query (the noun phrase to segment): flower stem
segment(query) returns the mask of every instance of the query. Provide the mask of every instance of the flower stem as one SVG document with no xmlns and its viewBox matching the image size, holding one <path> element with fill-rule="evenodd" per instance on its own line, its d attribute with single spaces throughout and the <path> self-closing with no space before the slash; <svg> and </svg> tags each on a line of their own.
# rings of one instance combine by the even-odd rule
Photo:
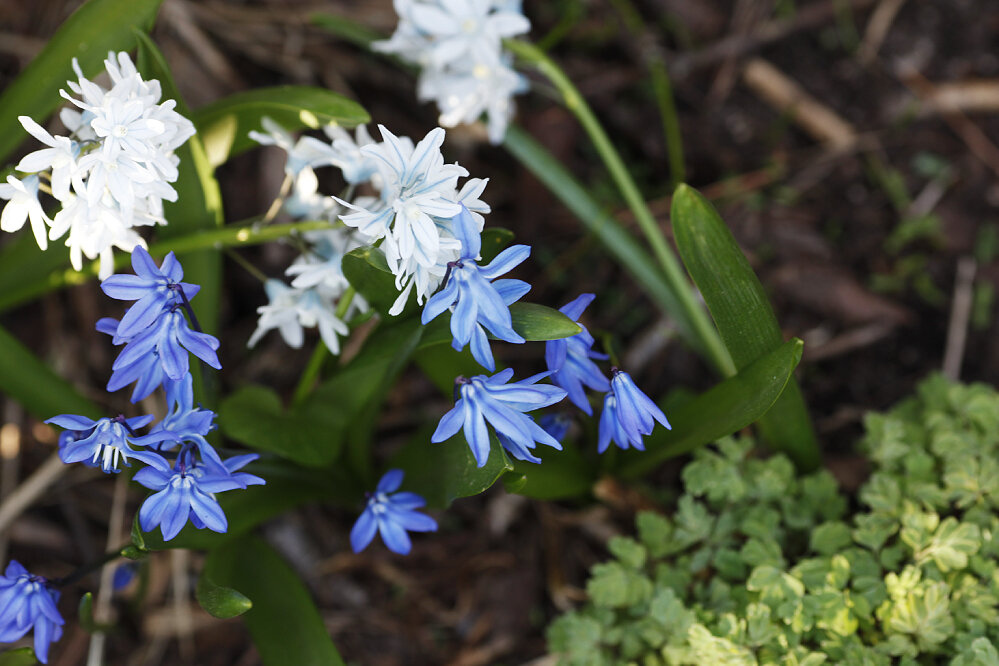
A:
<svg viewBox="0 0 999 666">
<path fill-rule="evenodd" d="M 723 375 L 730 376 L 735 373 L 735 366 L 717 331 L 705 311 L 696 301 L 694 293 L 678 260 L 666 241 L 663 234 L 618 152 L 583 97 L 558 65 L 534 45 L 523 41 L 506 39 L 503 44 L 522 60 L 532 64 L 553 83 L 562 95 L 565 105 L 577 118 L 584 128 L 647 239 L 654 255 L 662 267 L 666 282 L 704 346 L 706 354 Z"/>
<path fill-rule="evenodd" d="M 101 568 L 108 563 L 122 556 L 120 548 L 106 553 L 99 559 L 86 564 L 64 577 L 52 579 L 48 581 L 49 585 L 53 587 L 64 587 L 72 584 L 80 580 L 89 574 Z"/>
<path fill-rule="evenodd" d="M 319 376 L 328 351 L 326 345 L 320 339 L 302 375 L 293 395 L 292 404 L 298 406 L 307 398 Z M 342 321 L 356 293 L 355 289 L 351 285 L 342 294 L 335 310 L 335 316 Z"/>
</svg>

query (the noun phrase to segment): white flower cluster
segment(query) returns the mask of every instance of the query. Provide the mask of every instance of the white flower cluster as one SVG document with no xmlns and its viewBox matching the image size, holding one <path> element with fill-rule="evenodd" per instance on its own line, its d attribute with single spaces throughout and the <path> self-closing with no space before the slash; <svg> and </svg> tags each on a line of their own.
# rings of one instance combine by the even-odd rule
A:
<svg viewBox="0 0 999 666">
<path fill-rule="evenodd" d="M 360 295 L 355 295 L 342 318 L 336 315 L 336 306 L 349 285 L 342 271 L 341 263 L 344 254 L 367 243 L 366 238 L 351 229 L 342 227 L 328 230 L 307 232 L 301 236 L 308 249 L 284 272 L 293 279 L 290 285 L 276 279 L 268 279 L 264 286 L 270 303 L 259 308 L 258 325 L 247 344 L 252 347 L 270 330 L 277 329 L 286 343 L 293 348 L 300 348 L 304 342 L 304 328 L 317 328 L 324 343 L 334 354 L 339 352 L 339 337 L 349 332 L 345 321 L 350 315 L 367 311 L 368 306 Z M 374 172 L 374 165 L 361 156 L 359 147 L 372 142 L 364 126 L 359 127 L 355 139 L 341 128 L 334 126 L 324 128 L 330 143 L 306 136 L 296 139 L 276 122 L 266 117 L 261 120 L 265 132 L 250 131 L 250 137 L 261 144 L 279 147 L 287 153 L 285 172 L 292 184 L 289 196 L 283 202 L 284 211 L 294 219 L 335 221 L 342 210 L 333 198 L 319 193 L 315 168 L 333 166 L 339 168 L 345 181 L 351 186 L 368 181 Z"/>
<path fill-rule="evenodd" d="M 126 52 L 110 53 L 105 63 L 112 85 L 109 91 L 84 77 L 75 58 L 72 65 L 79 80 L 67 82 L 70 89 L 80 100 L 61 90 L 61 95 L 80 109 L 64 108 L 59 116 L 71 135 L 54 137 L 28 116 L 18 117 L 25 130 L 48 147 L 26 155 L 14 168 L 29 175 L 20 180 L 10 175 L 6 184 L 0 184 L 0 198 L 8 200 L 0 217 L 0 230 L 17 231 L 29 219 L 37 243 L 44 251 L 48 241 L 65 237 L 74 269 L 81 270 L 83 257 L 101 260 L 100 275 L 102 279 L 113 273 L 113 246 L 128 252 L 144 242 L 134 227 L 165 223 L 162 200 L 175 201 L 178 195 L 170 184 L 178 178 L 178 157 L 172 152 L 196 132 L 191 122 L 176 112 L 174 99 L 160 103 L 161 89 L 158 80 L 143 80 Z M 50 220 L 37 197 L 43 181 L 47 181 L 47 190 L 62 207 Z"/>
<path fill-rule="evenodd" d="M 326 128 L 329 144 L 310 137 L 295 139 L 277 124 L 265 118 L 266 133 L 251 132 L 251 136 L 262 144 L 279 146 L 288 152 L 285 171 L 292 180 L 291 195 L 284 201 L 284 210 L 296 219 L 341 219 L 346 227 L 304 235 L 311 249 L 287 269 L 286 274 L 295 277 L 290 286 L 270 279 L 265 287 L 271 303 L 258 309 L 261 318 L 249 344 L 254 345 L 267 330 L 278 329 L 289 346 L 301 347 L 304 327 L 318 326 L 324 342 L 335 354 L 339 348 L 335 334 L 345 335 L 347 326 L 335 314 L 336 303 L 349 285 L 340 267 L 343 255 L 358 247 L 379 243 L 401 292 L 389 312 L 399 315 L 414 291 L 420 304 L 438 287 L 447 270 L 447 263 L 459 259 L 461 246 L 452 229 L 452 219 L 465 205 L 481 230 L 490 207 L 479 199 L 488 180 L 468 179 L 459 189 L 458 180 L 468 172 L 457 164 L 445 164 L 440 149 L 446 133 L 437 127 L 416 144 L 408 137 L 398 137 L 379 125 L 382 141 L 375 143 L 362 125 L 353 138 L 339 126 Z M 350 193 L 360 186 L 373 193 L 347 200 L 318 194 L 318 179 L 312 169 L 330 165 L 340 170 Z M 356 295 L 351 307 L 365 312 L 367 305 Z"/>
<path fill-rule="evenodd" d="M 491 143 L 500 143 L 514 111 L 512 96 L 526 90 L 526 80 L 511 68 L 512 56 L 502 50 L 502 39 L 529 32 L 530 22 L 522 14 L 520 0 L 393 0 L 400 22 L 389 40 L 377 42 L 372 46 L 377 50 L 393 54 L 421 68 L 417 94 L 421 101 L 435 101 L 440 112 L 439 123 L 445 127 L 474 122 L 484 114 L 488 116 L 488 132 Z"/>
</svg>

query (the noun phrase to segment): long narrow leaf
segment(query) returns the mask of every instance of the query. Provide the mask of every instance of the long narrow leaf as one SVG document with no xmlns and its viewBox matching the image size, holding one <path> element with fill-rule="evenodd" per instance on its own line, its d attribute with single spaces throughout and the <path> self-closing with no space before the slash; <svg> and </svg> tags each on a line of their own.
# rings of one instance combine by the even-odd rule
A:
<svg viewBox="0 0 999 666">
<path fill-rule="evenodd" d="M 690 187 L 681 184 L 674 194 L 671 213 L 675 240 L 685 266 L 701 292 L 721 336 L 737 367 L 741 369 L 781 345 L 782 335 L 766 293 L 724 222 L 706 199 Z M 784 394 L 760 424 L 763 434 L 774 446 L 786 452 L 805 470 L 818 466 L 820 456 L 815 434 L 797 383 L 792 377 Z"/>
<path fill-rule="evenodd" d="M 794 339 L 785 343 L 746 366 L 738 373 L 691 400 L 669 415 L 672 429 L 668 431 L 657 426 L 652 435 L 646 438 L 646 452 L 625 451 L 624 462 L 618 473 L 622 478 L 635 478 L 647 473 L 666 460 L 735 432 L 768 414 L 788 384 L 794 369 L 800 361 L 803 345 L 800 340 Z"/>
<path fill-rule="evenodd" d="M 316 607 L 303 583 L 285 561 L 269 545 L 257 538 L 247 535 L 214 550 L 208 556 L 203 573 L 216 584 L 231 588 L 246 596 L 254 605 L 241 616 L 265 666 L 340 666 L 344 663 L 332 642 Z"/>
<path fill-rule="evenodd" d="M 566 170 L 564 166 L 520 128 L 512 126 L 508 129 L 503 145 L 580 219 L 590 232 L 596 236 L 607 250 L 639 284 L 650 298 L 675 319 L 679 334 L 689 346 L 707 356 L 707 349 L 691 321 L 687 318 L 678 298 L 669 287 L 661 270 L 641 245 L 597 204 L 583 186 Z M 734 371 L 734 366 L 721 368 L 727 375 Z"/>
<path fill-rule="evenodd" d="M 101 415 L 102 410 L 81 395 L 68 382 L 57 375 L 18 340 L 4 329 L 0 327 L 0 390 L 22 404 L 29 413 L 40 419 L 46 419 L 59 414 L 74 413 L 96 418 Z"/>
<path fill-rule="evenodd" d="M 71 66 L 72 57 L 77 57 L 84 72 L 90 73 L 97 69 L 110 50 L 130 49 L 134 43 L 133 29 L 149 27 L 162 0 L 90 0 L 73 13 L 61 26 L 42 51 L 0 96 L 0 161 L 4 160 L 27 136 L 16 118 L 21 115 L 27 115 L 42 123 L 63 101 L 58 92 L 69 79 L 75 79 Z"/>
</svg>

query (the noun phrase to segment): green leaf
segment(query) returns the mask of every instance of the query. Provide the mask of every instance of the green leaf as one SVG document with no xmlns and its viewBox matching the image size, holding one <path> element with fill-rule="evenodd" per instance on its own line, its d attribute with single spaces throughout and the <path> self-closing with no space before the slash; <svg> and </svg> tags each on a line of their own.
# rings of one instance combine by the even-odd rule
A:
<svg viewBox="0 0 999 666">
<path fill-rule="evenodd" d="M 783 389 L 800 359 L 803 342 L 793 339 L 745 367 L 736 375 L 723 381 L 667 416 L 673 427 L 669 431 L 657 427 L 646 440 L 646 452 L 625 451 L 621 457 L 626 460 L 618 472 L 622 478 L 634 478 L 647 472 L 665 460 L 689 451 L 703 444 L 731 434 L 755 421 L 768 411 Z"/>
<path fill-rule="evenodd" d="M 546 446 L 539 446 L 534 452 L 543 461 L 539 464 L 518 460 L 512 461 L 513 470 L 504 476 L 504 484 L 508 492 L 514 493 L 541 500 L 555 500 L 582 496 L 590 492 L 596 477 L 596 470 L 581 454 L 578 448 L 572 444 L 564 444 L 563 450 L 559 451 Z"/>
<path fill-rule="evenodd" d="M 520 127 L 510 126 L 502 144 L 518 160 L 570 210 L 617 260 L 620 266 L 632 276 L 650 298 L 675 319 L 678 332 L 685 342 L 693 348 L 706 353 L 705 345 L 695 332 L 695 327 L 684 314 L 680 301 L 668 285 L 662 271 L 643 246 L 594 200 L 590 192 L 553 156 Z"/>
<path fill-rule="evenodd" d="M 174 152 L 180 160 L 178 180 L 173 184 L 179 196 L 176 202 L 164 202 L 164 215 L 169 223 L 158 230 L 159 238 L 166 239 L 222 226 L 224 219 L 220 189 L 208 160 L 200 137 L 196 134 Z M 217 332 L 221 289 L 221 254 L 215 248 L 191 252 L 179 253 L 178 258 L 184 266 L 185 281 L 200 285 L 201 289 L 192 304 L 203 332 L 212 333 Z M 189 118 L 190 114 L 174 83 L 168 65 L 157 47 L 147 35 L 136 32 L 138 47 L 138 67 L 145 77 L 159 79 L 163 92 L 163 99 L 176 99 L 178 112 Z"/>
<path fill-rule="evenodd" d="M 42 125 L 51 112 L 64 103 L 58 92 L 69 79 L 76 80 L 71 65 L 72 58 L 77 57 L 84 73 L 93 76 L 110 51 L 127 50 L 134 44 L 133 27 L 145 28 L 151 25 L 162 0 L 90 0 L 77 9 L 60 27 L 41 52 L 0 96 L 0 161 L 4 160 L 27 136 L 17 119 L 21 115 L 30 116 Z"/>
<path fill-rule="evenodd" d="M 253 607 L 252 601 L 240 592 L 231 588 L 215 584 L 208 575 L 203 572 L 198 581 L 196 588 L 196 598 L 203 609 L 215 618 L 226 619 L 242 615 Z"/>
<path fill-rule="evenodd" d="M 348 42 L 366 50 L 370 48 L 372 42 L 386 37 L 386 35 L 371 29 L 360 23 L 347 18 L 331 14 L 320 13 L 310 16 L 310 22 L 315 25 Z"/>
<path fill-rule="evenodd" d="M 317 87 L 286 85 L 252 90 L 234 94 L 196 110 L 192 119 L 205 145 L 210 166 L 214 168 L 225 162 L 231 157 L 259 144 L 249 138 L 248 132 L 262 130 L 261 118 L 269 117 L 288 130 L 315 129 L 332 124 L 349 127 L 370 122 L 370 116 L 358 103 L 334 92 Z"/>
<path fill-rule="evenodd" d="M 98 630 L 93 614 L 93 596 L 91 592 L 86 592 L 81 598 L 78 607 L 78 619 L 81 628 L 88 633 L 93 633 Z"/>
<path fill-rule="evenodd" d="M 729 230 L 710 203 L 692 188 L 681 184 L 674 194 L 671 212 L 675 240 L 682 259 L 690 275 L 701 292 L 721 336 L 737 368 L 741 369 L 778 347 L 782 342 L 782 334 L 763 288 Z M 777 448 L 789 454 L 802 469 L 814 469 L 821 462 L 818 445 L 802 396 L 795 380 L 791 379 L 769 415 L 760 420 L 761 431 Z"/>
<path fill-rule="evenodd" d="M 557 310 L 543 305 L 532 303 L 517 302 L 509 306 L 514 330 L 528 341 L 542 341 L 566 338 L 576 335 L 582 331 L 581 327 L 568 317 Z"/>
<path fill-rule="evenodd" d="M 305 586 L 284 560 L 259 538 L 244 536 L 211 551 L 206 560 L 202 576 L 209 576 L 216 584 L 240 590 L 250 599 L 257 601 L 242 617 L 264 666 L 340 666 L 344 663 L 332 642 L 322 619 Z"/>
<path fill-rule="evenodd" d="M 0 666 L 35 666 L 39 663 L 36 658 L 33 649 L 29 647 L 7 650 L 0 654 Z"/>
<path fill-rule="evenodd" d="M 484 467 L 479 469 L 462 432 L 441 443 L 430 443 L 431 429 L 423 429 L 391 459 L 388 468 L 401 468 L 406 472 L 403 489 L 422 495 L 431 508 L 445 508 L 455 499 L 479 494 L 489 488 L 501 476 L 513 468 L 494 434 L 490 432 L 491 447 L 488 459 Z"/>
<path fill-rule="evenodd" d="M 130 533 L 131 542 L 134 547 L 140 550 L 144 550 L 147 548 L 146 544 L 139 520 L 139 513 L 136 511 Z"/>
<path fill-rule="evenodd" d="M 374 308 L 386 315 L 399 295 L 399 291 L 395 285 L 395 278 L 392 274 L 384 255 L 380 249 L 369 246 L 353 250 L 345 255 L 342 260 L 342 269 L 346 278 L 361 296 Z M 413 310 L 413 299 L 411 298 L 406 309 Z"/>
<path fill-rule="evenodd" d="M 285 409 L 276 393 L 265 386 L 247 385 L 227 396 L 219 406 L 219 427 L 226 436 L 260 451 L 269 451 L 306 466 L 321 467 L 333 462 L 339 454 L 343 441 L 338 435 L 347 425 L 349 413 L 342 409 L 319 404 L 311 400 L 298 407 Z"/>
<path fill-rule="evenodd" d="M 103 411 L 85 398 L 66 381 L 57 375 L 5 329 L 0 328 L 0 391 L 13 398 L 23 405 L 25 409 L 37 418 L 43 420 L 59 414 L 79 414 L 98 419 Z"/>
<path fill-rule="evenodd" d="M 955 517 L 947 517 L 940 523 L 929 544 L 915 555 L 916 562 L 921 562 L 931 558 L 942 572 L 967 568 L 969 556 L 974 555 L 980 548 L 982 541 L 980 528 L 976 525 L 969 523 L 959 523 Z"/>
<path fill-rule="evenodd" d="M 821 555 L 831 556 L 852 544 L 850 527 L 841 521 L 828 521 L 816 527 L 812 532 L 810 538 L 810 548 Z"/>
</svg>

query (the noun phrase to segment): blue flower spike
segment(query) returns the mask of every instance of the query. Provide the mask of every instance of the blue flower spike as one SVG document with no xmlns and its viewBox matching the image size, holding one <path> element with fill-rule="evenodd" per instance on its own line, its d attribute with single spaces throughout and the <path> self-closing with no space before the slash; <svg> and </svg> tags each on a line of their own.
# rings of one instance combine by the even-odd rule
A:
<svg viewBox="0 0 999 666">
<path fill-rule="evenodd" d="M 552 383 L 566 390 L 570 401 L 588 415 L 592 415 L 592 408 L 583 389 L 584 385 L 594 390 L 604 392 L 610 390 L 610 384 L 593 360 L 606 360 L 609 356 L 592 350 L 595 339 L 581 323 L 582 332 L 568 338 L 547 341 L 545 352 L 546 363 L 552 373 L 551 377 Z M 568 304 L 560 308 L 561 312 L 577 323 L 580 316 L 595 297 L 593 293 L 584 293 Z"/>
<path fill-rule="evenodd" d="M 158 268 L 144 247 L 136 246 L 131 255 L 134 275 L 118 274 L 106 278 L 101 284 L 102 290 L 110 297 L 119 300 L 132 300 L 137 301 L 125 314 L 118 326 L 117 335 L 124 339 L 131 338 L 152 324 L 166 308 L 187 303 L 199 292 L 200 286 L 181 282 L 183 271 L 173 252 L 168 253 Z"/>
<path fill-rule="evenodd" d="M 34 650 L 36 658 L 43 664 L 48 664 L 48 651 L 51 643 L 61 638 L 64 621 L 57 608 L 59 592 L 50 588 L 47 580 L 41 576 L 31 575 L 17 560 L 12 560 L 8 565 L 3 576 L 0 576 L 0 642 L 6 643 L 15 642 L 34 629 Z"/>
<path fill-rule="evenodd" d="M 431 439 L 435 443 L 444 442 L 462 429 L 479 468 L 483 467 L 488 460 L 490 445 L 487 423 L 506 439 L 499 440 L 516 459 L 540 462 L 530 451 L 540 442 L 561 451 L 561 444 L 528 416 L 526 412 L 550 406 L 562 400 L 566 395 L 565 389 L 537 382 L 551 373 L 541 373 L 517 382 L 507 384 L 513 375 L 513 369 L 506 369 L 490 377 L 479 375 L 471 378 L 459 377 L 455 379 L 456 404 L 441 420 Z"/>
<path fill-rule="evenodd" d="M 671 427 L 663 411 L 644 393 L 636 386 L 628 373 L 614 367 L 612 371 L 613 377 L 610 383 L 610 390 L 606 395 L 599 425 L 598 452 L 603 453 L 608 447 L 612 439 L 620 449 L 626 449 L 630 446 L 644 451 L 643 436 L 651 433 L 657 421 L 668 429 Z"/>
<path fill-rule="evenodd" d="M 415 510 L 425 506 L 425 501 L 421 496 L 411 492 L 399 492 L 405 473 L 399 469 L 392 469 L 385 473 L 379 481 L 374 493 L 369 493 L 366 507 L 351 530 L 350 539 L 352 550 L 356 553 L 360 552 L 368 546 L 377 532 L 381 534 L 382 540 L 391 551 L 401 555 L 407 555 L 411 549 L 411 542 L 408 532 L 423 532 L 436 531 L 438 526 L 433 518 Z"/>
<path fill-rule="evenodd" d="M 473 358 L 489 371 L 495 371 L 495 365 L 485 330 L 500 340 L 513 343 L 524 343 L 525 339 L 513 330 L 509 305 L 518 300 L 530 290 L 530 285 L 522 280 L 510 279 L 495 279 L 522 263 L 531 253 L 528 245 L 515 245 L 501 252 L 489 265 L 481 267 L 477 263 L 481 250 L 481 237 L 471 213 L 463 206 L 452 222 L 454 234 L 463 246 L 458 260 L 449 263 L 444 287 L 427 301 L 422 314 L 422 323 L 427 324 L 448 309 L 453 311 L 450 327 L 453 338 L 452 347 L 460 352 L 470 342 Z"/>
</svg>

